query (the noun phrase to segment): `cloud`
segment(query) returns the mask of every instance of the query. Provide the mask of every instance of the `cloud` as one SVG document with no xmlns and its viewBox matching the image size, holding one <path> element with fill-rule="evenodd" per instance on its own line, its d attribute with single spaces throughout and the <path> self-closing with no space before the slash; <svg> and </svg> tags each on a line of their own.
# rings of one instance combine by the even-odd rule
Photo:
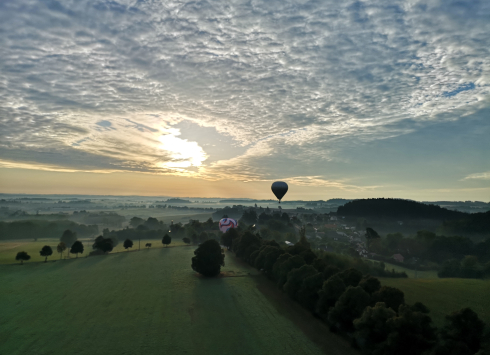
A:
<svg viewBox="0 0 490 355">
<path fill-rule="evenodd" d="M 0 3 L 0 145 L 3 158 L 7 161 L 82 170 L 132 171 L 185 174 L 211 179 L 231 177 L 246 180 L 298 175 L 292 166 L 312 174 L 297 182 L 321 184 L 322 163 L 349 160 L 342 152 L 345 147 L 405 135 L 433 124 L 462 120 L 471 113 L 489 107 L 490 63 L 490 9 L 484 2 L 432 1 L 277 1 L 273 0 L 248 2 L 232 1 L 95 1 L 79 0 L 38 2 L 33 0 L 8 0 Z M 194 141 L 180 137 L 185 131 L 169 131 L 184 120 L 205 128 L 214 127 L 218 133 L 243 148 L 234 157 L 209 154 L 197 135 Z M 341 181 L 327 176 L 325 181 Z"/>
<path fill-rule="evenodd" d="M 475 173 L 467 176 L 462 180 L 490 180 L 490 171 L 486 172 L 478 173 Z"/>
</svg>

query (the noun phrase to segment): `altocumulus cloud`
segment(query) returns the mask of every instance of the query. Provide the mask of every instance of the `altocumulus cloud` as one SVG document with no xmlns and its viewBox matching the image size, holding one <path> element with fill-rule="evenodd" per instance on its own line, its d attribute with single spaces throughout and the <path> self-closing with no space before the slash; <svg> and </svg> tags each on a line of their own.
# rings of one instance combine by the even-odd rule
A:
<svg viewBox="0 0 490 355">
<path fill-rule="evenodd" d="M 36 164 L 45 168 L 90 171 L 131 171 L 186 174 L 215 179 L 232 176 L 242 180 L 266 179 L 281 175 L 294 177 L 299 174 L 281 167 L 278 161 L 318 166 L 324 162 L 345 160 L 341 150 L 346 141 L 364 142 L 395 137 L 422 129 L 426 125 L 462 119 L 489 106 L 490 61 L 490 7 L 486 1 L 319 1 L 94 1 L 76 0 L 68 1 L 2 0 L 0 6 L 0 158 L 6 166 Z M 220 134 L 229 136 L 245 150 L 238 156 L 206 163 L 208 155 L 199 144 L 179 137 L 182 132 L 171 127 L 186 119 L 202 127 L 215 127 Z M 321 168 L 311 168 L 308 176 L 295 177 L 299 184 L 336 184 L 323 176 Z"/>
</svg>

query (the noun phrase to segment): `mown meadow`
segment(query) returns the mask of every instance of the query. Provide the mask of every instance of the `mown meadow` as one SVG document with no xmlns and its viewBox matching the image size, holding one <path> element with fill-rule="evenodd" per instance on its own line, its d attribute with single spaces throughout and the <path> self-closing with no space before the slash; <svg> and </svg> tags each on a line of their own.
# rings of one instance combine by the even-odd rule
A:
<svg viewBox="0 0 490 355">
<path fill-rule="evenodd" d="M 0 264 L 7 264 L 18 263 L 15 259 L 16 255 L 19 251 L 26 251 L 32 258 L 24 263 L 41 262 L 45 260 L 44 256 L 40 256 L 40 251 L 45 244 L 51 247 L 53 251 L 52 255 L 48 257 L 48 262 L 58 260 L 60 259 L 60 254 L 55 250 L 60 241 L 59 239 L 40 239 L 36 241 L 29 240 L 27 241 L 23 240 L 3 241 L 0 242 Z M 122 241 L 115 246 L 111 254 L 122 252 L 130 252 L 138 250 L 139 242 L 141 246 L 141 250 L 144 250 L 146 243 L 152 243 L 151 249 L 160 248 L 165 247 L 160 240 L 152 239 L 151 240 L 143 239 L 141 241 L 133 240 L 133 248 L 125 249 Z M 89 253 L 93 250 L 92 246 L 95 240 L 91 239 L 84 239 L 80 239 L 84 246 L 84 253 L 78 255 L 78 258 L 82 258 L 87 257 Z M 184 246 L 185 244 L 182 240 L 178 239 L 177 240 L 173 239 L 171 243 L 168 247 Z M 65 250 L 63 254 L 63 259 L 68 258 L 76 258 L 76 254 L 69 254 L 69 250 Z"/>
<path fill-rule="evenodd" d="M 283 294 L 265 277 L 227 253 L 222 277 L 210 279 L 198 276 L 190 267 L 194 247 L 182 246 L 120 253 L 44 263 L 40 262 L 27 262 L 23 264 L 0 265 L 0 340 L 0 354 L 145 354 L 163 353 L 174 354 L 311 354 L 356 354 L 346 341 L 328 331 L 325 325 Z"/>
<path fill-rule="evenodd" d="M 487 331 L 490 331 L 490 280 L 451 278 L 436 279 L 434 278 L 401 279 L 397 278 L 379 278 L 382 284 L 400 289 L 405 293 L 405 302 L 412 304 L 419 301 L 425 304 L 431 310 L 430 315 L 435 325 L 439 327 L 444 325 L 445 316 L 454 311 L 467 307 L 472 308 L 487 325 Z"/>
</svg>

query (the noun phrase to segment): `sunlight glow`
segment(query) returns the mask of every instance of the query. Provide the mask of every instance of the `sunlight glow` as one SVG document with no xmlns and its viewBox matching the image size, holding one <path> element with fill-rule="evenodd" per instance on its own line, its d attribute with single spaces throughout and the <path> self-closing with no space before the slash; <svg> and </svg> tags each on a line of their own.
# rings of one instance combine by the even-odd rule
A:
<svg viewBox="0 0 490 355">
<path fill-rule="evenodd" d="M 181 134 L 179 129 L 172 129 L 166 129 L 167 134 L 162 135 L 159 140 L 162 144 L 159 148 L 171 153 L 172 161 L 162 163 L 161 166 L 165 168 L 180 170 L 191 167 L 198 167 L 202 165 L 202 162 L 206 160 L 208 156 L 198 144 L 197 142 L 190 142 L 185 139 L 175 137 Z"/>
</svg>

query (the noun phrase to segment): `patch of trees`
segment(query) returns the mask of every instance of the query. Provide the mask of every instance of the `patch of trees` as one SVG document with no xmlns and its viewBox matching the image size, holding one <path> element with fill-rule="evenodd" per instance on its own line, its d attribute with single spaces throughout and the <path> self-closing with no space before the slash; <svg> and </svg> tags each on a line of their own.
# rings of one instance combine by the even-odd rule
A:
<svg viewBox="0 0 490 355">
<path fill-rule="evenodd" d="M 218 220 L 218 221 L 226 216 L 226 218 L 233 218 L 237 220 L 241 218 L 245 210 L 249 210 L 247 209 L 249 208 L 242 205 L 234 205 L 231 207 L 227 206 L 221 209 L 219 209 L 215 212 L 212 215 L 213 220 Z"/>
<path fill-rule="evenodd" d="M 446 209 L 436 205 L 430 205 L 414 201 L 398 199 L 372 198 L 374 199 L 361 199 L 352 201 L 338 207 L 337 214 L 341 216 L 374 217 L 386 217 L 404 219 L 402 218 L 421 219 L 454 220 L 468 217 L 467 213 Z"/>
<path fill-rule="evenodd" d="M 130 221 L 130 226 L 134 228 L 138 228 L 140 226 L 144 226 L 148 230 L 165 230 L 169 227 L 162 221 L 157 220 L 156 218 L 150 217 L 146 220 L 143 219 L 138 217 L 132 217 Z"/>
<path fill-rule="evenodd" d="M 88 237 L 97 233 L 98 233 L 98 225 L 85 225 L 65 220 L 54 221 L 34 220 L 25 220 L 27 221 L 0 222 L 0 240 L 9 239 L 19 239 L 52 238 L 58 238 L 65 230 L 69 229 L 81 237 Z"/>
<path fill-rule="evenodd" d="M 465 350 L 460 354 L 472 354 L 479 350 L 483 335 L 483 324 L 476 314 L 469 309 L 458 311 L 447 317 L 447 325 L 439 331 L 433 325 L 427 307 L 420 302 L 410 305 L 405 303 L 404 293 L 399 289 L 382 285 L 378 279 L 370 274 L 377 271 L 378 267 L 384 271 L 384 265 L 332 253 L 315 253 L 311 250 L 303 227 L 300 232 L 300 240 L 292 246 L 282 247 L 274 241 L 262 239 L 257 233 L 247 230 L 233 239 L 232 248 L 236 255 L 261 271 L 272 280 L 290 297 L 321 318 L 329 325 L 331 330 L 349 334 L 354 343 L 366 354 L 419 354 L 433 351 L 433 354 L 459 354 L 447 350 L 455 348 Z M 471 328 L 464 327 L 467 323 Z"/>
<path fill-rule="evenodd" d="M 113 212 L 96 212 L 98 213 L 81 211 L 76 214 L 77 218 L 86 224 L 97 224 L 104 225 L 121 227 L 125 221 L 125 217 Z M 75 216 L 75 211 L 74 214 Z"/>
</svg>

